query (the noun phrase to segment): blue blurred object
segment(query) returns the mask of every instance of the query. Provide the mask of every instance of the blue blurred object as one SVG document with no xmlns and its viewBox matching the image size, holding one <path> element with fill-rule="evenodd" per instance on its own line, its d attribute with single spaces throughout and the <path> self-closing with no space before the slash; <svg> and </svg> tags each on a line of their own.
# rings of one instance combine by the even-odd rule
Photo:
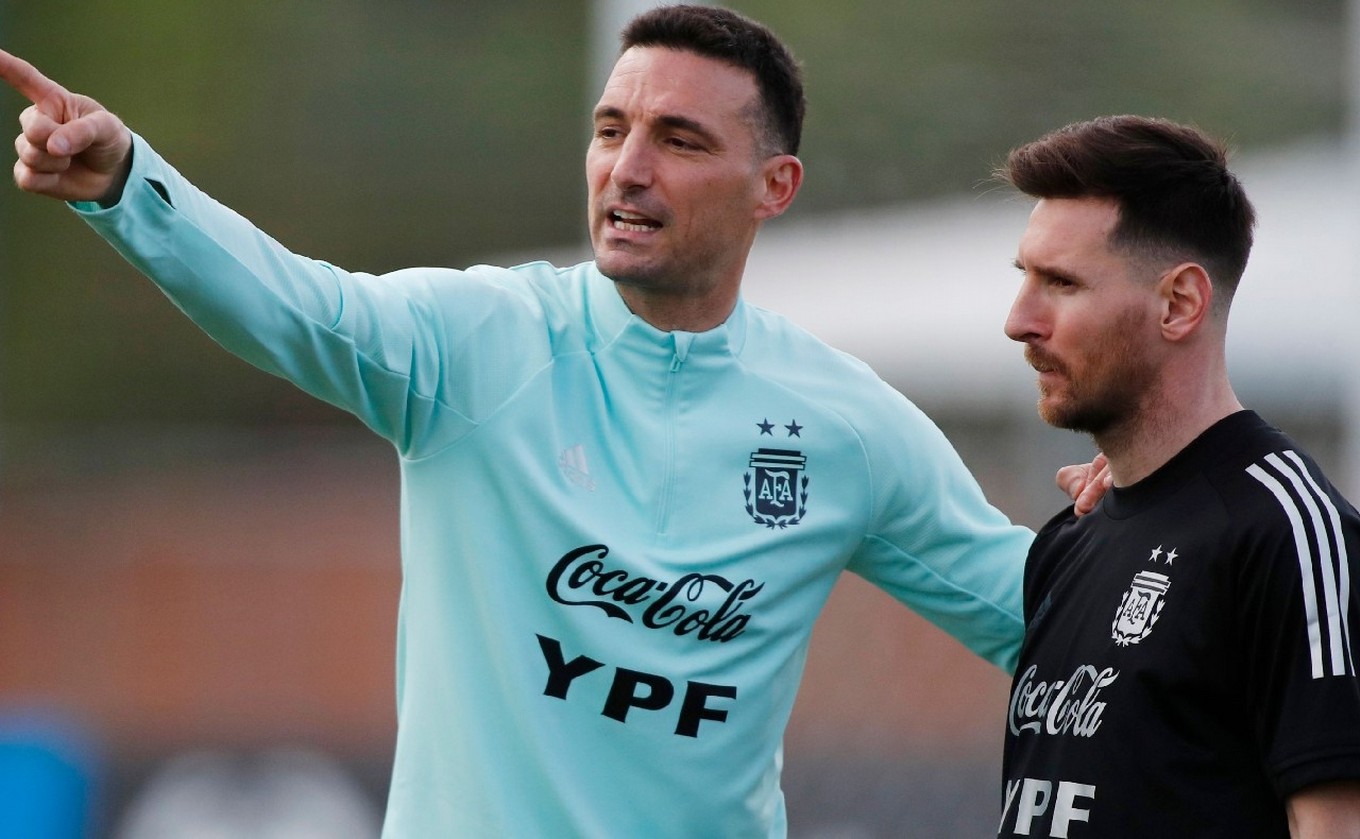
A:
<svg viewBox="0 0 1360 839">
<path fill-rule="evenodd" d="M 77 724 L 54 714 L 0 710 L 0 834 L 7 839 L 87 839 L 91 834 L 97 760 L 89 739 Z"/>
</svg>

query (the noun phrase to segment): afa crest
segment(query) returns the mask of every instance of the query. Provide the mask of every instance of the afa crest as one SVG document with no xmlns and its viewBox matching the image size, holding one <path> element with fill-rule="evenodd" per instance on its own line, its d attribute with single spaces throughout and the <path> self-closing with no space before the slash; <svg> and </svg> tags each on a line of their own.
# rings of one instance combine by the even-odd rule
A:
<svg viewBox="0 0 1360 839">
<path fill-rule="evenodd" d="M 1165 604 L 1164 597 L 1170 585 L 1170 578 L 1160 573 L 1145 571 L 1136 574 L 1129 589 L 1123 595 L 1112 626 L 1112 637 L 1118 646 L 1127 646 L 1138 643 L 1147 636 L 1158 619 Z"/>
<path fill-rule="evenodd" d="M 807 459 L 799 451 L 761 448 L 751 454 L 749 465 L 754 471 L 743 474 L 745 509 L 755 522 L 771 528 L 782 528 L 799 523 L 806 512 L 809 479 L 804 473 Z"/>
</svg>

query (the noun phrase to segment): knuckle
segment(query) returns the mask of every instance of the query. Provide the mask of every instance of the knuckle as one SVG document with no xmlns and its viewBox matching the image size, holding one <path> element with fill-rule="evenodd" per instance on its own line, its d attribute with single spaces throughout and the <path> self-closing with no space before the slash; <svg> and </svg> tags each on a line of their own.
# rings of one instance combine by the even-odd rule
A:
<svg viewBox="0 0 1360 839">
<path fill-rule="evenodd" d="M 15 183 L 21 190 L 28 191 L 33 191 L 33 173 L 29 168 L 20 163 L 13 168 L 13 178 Z"/>
<path fill-rule="evenodd" d="M 28 165 L 32 165 L 41 153 L 39 149 L 30 143 L 25 138 L 21 137 L 16 142 L 15 146 L 18 159 Z"/>
</svg>

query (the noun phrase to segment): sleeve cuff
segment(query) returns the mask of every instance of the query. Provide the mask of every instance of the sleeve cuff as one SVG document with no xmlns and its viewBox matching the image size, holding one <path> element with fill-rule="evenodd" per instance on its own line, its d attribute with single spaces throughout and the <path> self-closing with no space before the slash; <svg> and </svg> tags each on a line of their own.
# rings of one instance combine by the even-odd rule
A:
<svg viewBox="0 0 1360 839">
<path fill-rule="evenodd" d="M 94 215 L 114 211 L 124 204 L 129 191 L 137 181 L 149 179 L 147 169 L 150 160 L 154 157 L 143 139 L 133 131 L 131 149 L 132 163 L 121 194 L 114 203 L 105 205 L 95 201 L 75 201 L 67 202 L 68 207 L 80 215 Z"/>
</svg>

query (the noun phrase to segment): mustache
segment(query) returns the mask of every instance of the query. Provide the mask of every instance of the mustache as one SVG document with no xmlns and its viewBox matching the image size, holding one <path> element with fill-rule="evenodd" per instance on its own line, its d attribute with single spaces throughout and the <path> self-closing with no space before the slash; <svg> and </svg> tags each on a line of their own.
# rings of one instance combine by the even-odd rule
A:
<svg viewBox="0 0 1360 839">
<path fill-rule="evenodd" d="M 1065 372 L 1065 365 L 1054 356 L 1032 344 L 1026 344 L 1024 351 L 1025 361 L 1033 368 L 1041 372 Z"/>
</svg>

